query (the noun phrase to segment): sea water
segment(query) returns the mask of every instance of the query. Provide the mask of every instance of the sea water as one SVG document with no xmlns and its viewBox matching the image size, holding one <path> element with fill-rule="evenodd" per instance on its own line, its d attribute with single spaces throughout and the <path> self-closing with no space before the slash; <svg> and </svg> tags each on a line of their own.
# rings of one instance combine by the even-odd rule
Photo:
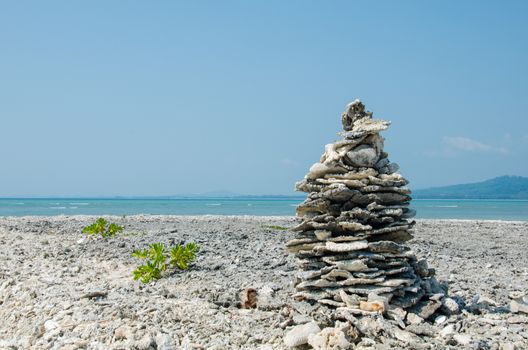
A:
<svg viewBox="0 0 528 350">
<path fill-rule="evenodd" d="M 200 198 L 166 199 L 72 199 L 41 198 L 37 199 L 0 199 L 0 216 L 41 216 L 64 215 L 124 215 L 145 214 L 168 215 L 224 215 L 291 216 L 295 215 L 295 207 L 302 202 L 303 198 L 257 198 L 246 197 L 242 198 Z M 528 201 L 522 200 L 413 200 L 410 206 L 417 210 L 417 218 L 436 219 L 467 219 L 490 220 L 528 220 Z"/>
</svg>

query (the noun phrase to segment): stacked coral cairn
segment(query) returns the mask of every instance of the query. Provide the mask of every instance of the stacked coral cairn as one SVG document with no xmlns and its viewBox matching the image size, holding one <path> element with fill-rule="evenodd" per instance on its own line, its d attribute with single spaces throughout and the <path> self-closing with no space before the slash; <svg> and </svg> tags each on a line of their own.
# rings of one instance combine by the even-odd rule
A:
<svg viewBox="0 0 528 350">
<path fill-rule="evenodd" d="M 398 165 L 389 161 L 388 154 L 383 151 L 383 139 L 378 133 L 388 128 L 390 122 L 372 119 L 372 112 L 368 112 L 358 99 L 347 106 L 342 116 L 343 132 L 339 133 L 344 139 L 327 145 L 319 163 L 314 164 L 304 179 L 296 184 L 296 189 L 309 193 L 307 199 L 297 207 L 297 215 L 302 221 L 294 230 L 299 232 L 299 237 L 287 243 L 288 249 L 298 257 L 301 271 L 298 275 L 296 299 L 316 301 L 331 307 L 343 308 L 362 314 L 383 311 L 390 305 L 407 308 L 417 304 L 424 295 L 430 293 L 434 279 L 428 279 L 435 272 L 428 268 L 425 261 L 418 261 L 404 242 L 412 238 L 413 217 L 416 213 L 409 207 L 410 191 L 406 186 L 409 182 L 397 173 Z"/>
</svg>

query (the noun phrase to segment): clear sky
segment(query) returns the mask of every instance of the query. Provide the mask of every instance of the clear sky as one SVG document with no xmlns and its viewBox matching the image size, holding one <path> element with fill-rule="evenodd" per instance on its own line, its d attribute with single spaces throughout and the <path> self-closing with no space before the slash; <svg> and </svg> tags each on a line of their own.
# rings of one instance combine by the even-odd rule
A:
<svg viewBox="0 0 528 350">
<path fill-rule="evenodd" d="M 376 117 L 391 120 L 394 124 L 384 134 L 390 159 L 400 164 L 402 174 L 410 180 L 412 188 L 473 182 L 505 174 L 528 176 L 528 1 L 245 1 L 5 1 L 0 5 L 0 196 L 65 195 L 83 196 L 116 195 L 165 195 L 225 190 L 245 194 L 293 194 L 294 182 L 301 179 L 323 151 L 324 145 L 337 139 L 341 113 L 347 103 L 359 96 Z"/>
</svg>

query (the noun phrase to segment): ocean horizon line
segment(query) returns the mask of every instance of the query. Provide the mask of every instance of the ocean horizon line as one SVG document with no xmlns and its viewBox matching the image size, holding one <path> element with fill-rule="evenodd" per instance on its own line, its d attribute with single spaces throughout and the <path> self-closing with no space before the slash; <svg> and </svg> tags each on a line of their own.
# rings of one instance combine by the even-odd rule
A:
<svg viewBox="0 0 528 350">
<path fill-rule="evenodd" d="M 223 196 L 206 196 L 198 195 L 192 196 L 187 196 L 19 196 L 0 196 L 0 200 L 183 200 L 204 199 L 208 200 L 213 199 L 220 199 L 224 200 L 237 199 L 269 199 L 278 200 L 282 199 L 287 200 L 292 200 L 305 199 L 307 195 L 245 195 Z M 500 198 L 463 198 L 451 197 L 433 198 L 412 198 L 412 201 L 455 201 L 501 201 L 524 202 L 528 202 L 528 199 Z"/>
<path fill-rule="evenodd" d="M 238 198 L 242 199 L 253 198 L 288 199 L 301 199 L 306 197 L 306 195 L 244 195 L 222 196 L 196 195 L 171 195 L 167 196 L 0 196 L 0 200 L 9 200 L 14 199 L 19 200 L 23 199 L 34 200 L 45 199 L 43 200 L 52 199 L 65 199 L 72 200 L 70 199 L 111 200 L 159 200 L 164 199 L 168 200 L 175 199 L 234 199 Z"/>
</svg>

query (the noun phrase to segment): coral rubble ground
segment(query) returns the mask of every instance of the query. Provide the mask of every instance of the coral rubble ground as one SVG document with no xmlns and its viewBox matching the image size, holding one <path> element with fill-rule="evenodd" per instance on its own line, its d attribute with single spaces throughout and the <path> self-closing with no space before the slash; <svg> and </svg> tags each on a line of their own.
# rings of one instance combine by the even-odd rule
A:
<svg viewBox="0 0 528 350">
<path fill-rule="evenodd" d="M 129 217 L 107 217 L 111 221 L 124 225 L 125 231 L 109 239 L 88 239 L 80 231 L 96 218 L 87 216 L 0 218 L 0 349 L 286 349 L 285 336 L 302 336 L 301 332 L 326 328 L 328 310 L 325 305 L 294 300 L 297 267 L 295 259 L 285 248 L 285 244 L 296 236 L 293 232 L 281 230 L 276 226 L 294 227 L 298 221 L 290 217 L 205 216 L 191 217 L 138 215 Z M 425 321 L 417 315 L 404 316 L 400 323 L 380 315 L 369 318 L 368 335 L 351 342 L 356 349 L 417 349 L 528 349 L 528 311 L 526 294 L 528 287 L 528 222 L 417 220 L 413 240 L 407 242 L 419 258 L 425 258 L 436 271 L 436 277 L 445 288 L 452 304 L 446 303 Z M 158 241 L 170 245 L 196 241 L 201 247 L 197 261 L 185 272 L 170 272 L 158 281 L 145 285 L 133 280 L 132 271 L 139 261 L 131 256 L 132 251 Z M 257 291 L 257 308 L 240 308 L 240 296 L 247 287 Z M 291 332 L 303 325 L 300 333 Z"/>
</svg>

